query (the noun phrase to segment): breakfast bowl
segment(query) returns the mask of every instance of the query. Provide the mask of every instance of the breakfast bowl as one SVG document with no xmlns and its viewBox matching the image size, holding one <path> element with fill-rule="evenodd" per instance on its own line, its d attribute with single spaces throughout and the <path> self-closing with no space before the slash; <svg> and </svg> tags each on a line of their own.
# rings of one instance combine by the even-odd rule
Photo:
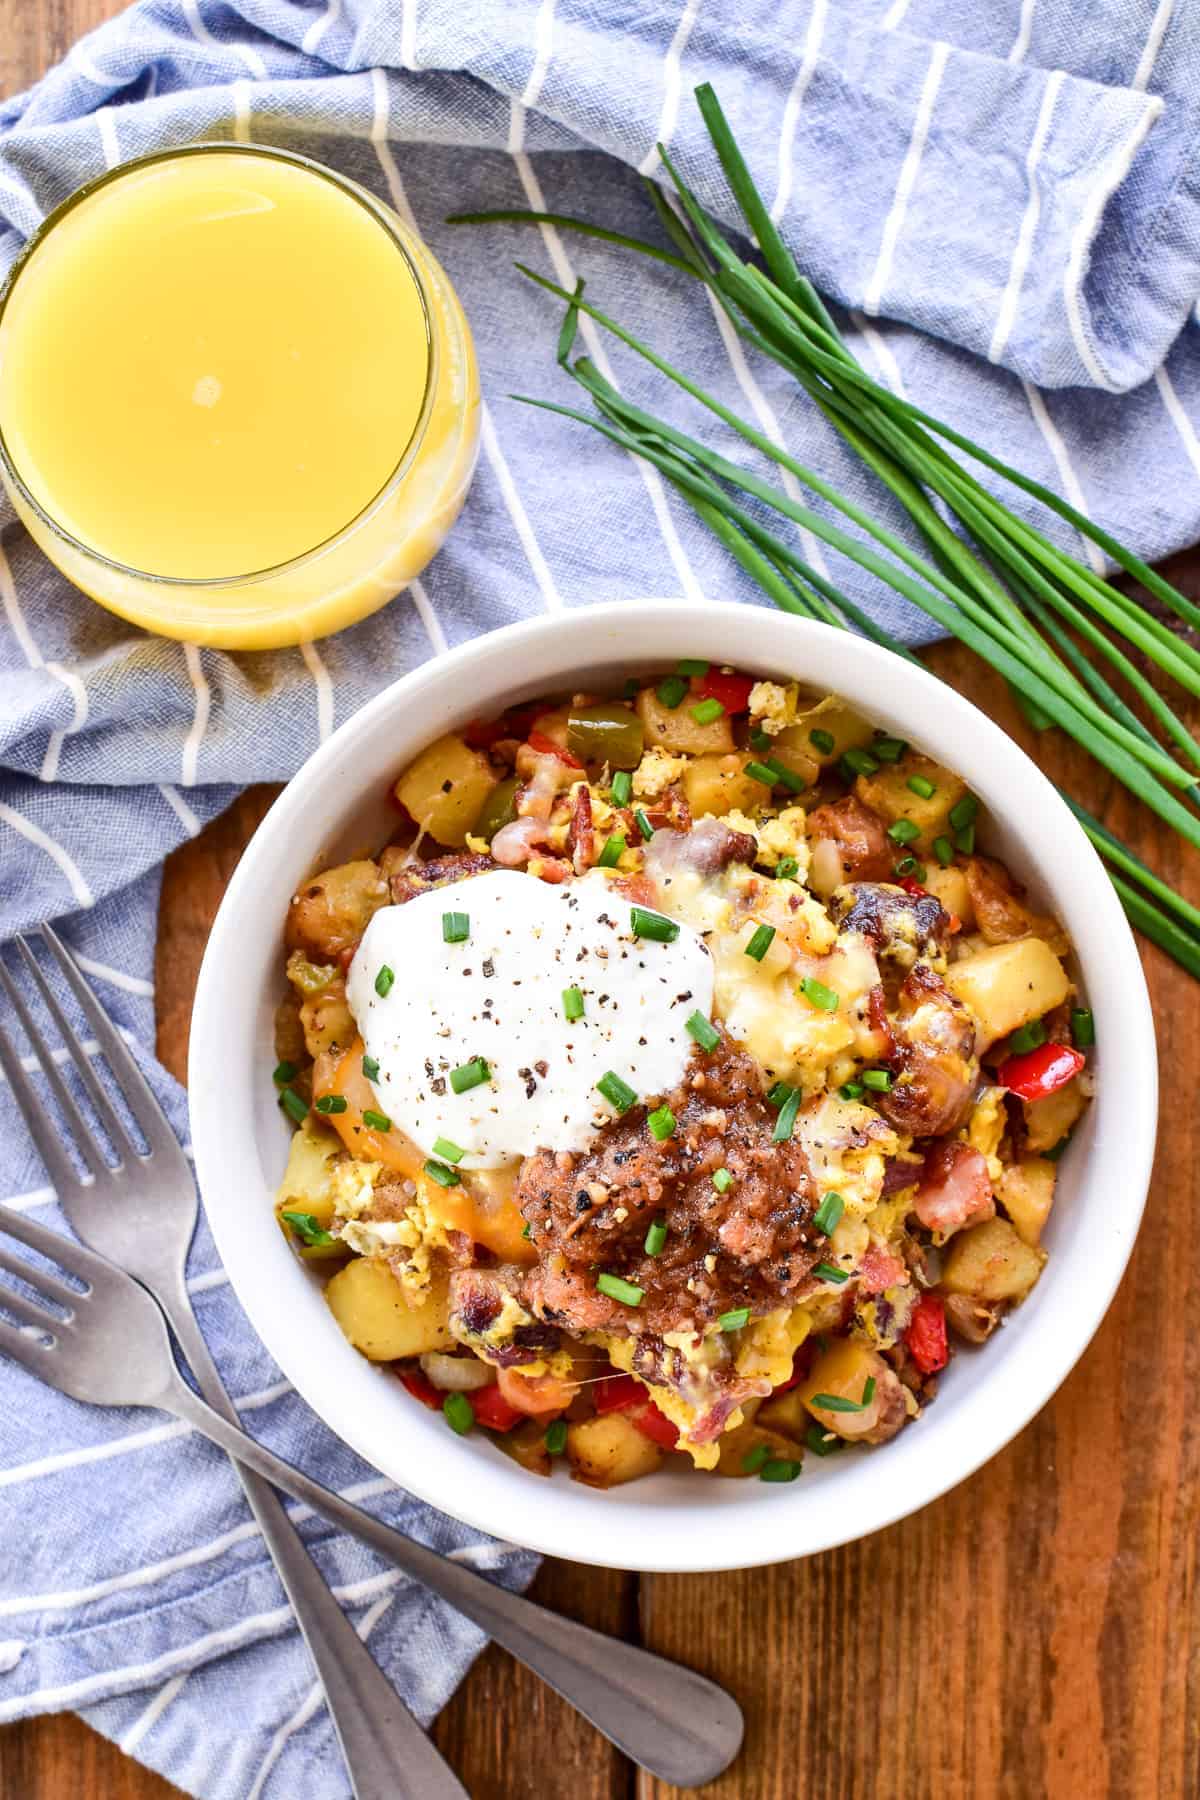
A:
<svg viewBox="0 0 1200 1800">
<path fill-rule="evenodd" d="M 1154 1029 L 1135 945 L 1105 871 L 1059 795 L 1028 757 L 990 719 L 927 672 L 856 636 L 758 609 L 649 599 L 546 617 L 475 640 L 396 682 L 354 716 L 307 762 L 273 806 L 235 872 L 214 925 L 201 972 L 191 1034 L 189 1078 L 197 1177 L 220 1254 L 250 1322 L 286 1376 L 333 1431 L 398 1485 L 473 1526 L 539 1551 L 609 1567 L 696 1572 L 784 1561 L 857 1539 L 908 1515 L 968 1477 L 1034 1417 L 1077 1362 L 1101 1321 L 1131 1254 L 1154 1156 L 1157 1098 Z M 1036 1284 L 984 1346 L 962 1349 L 939 1378 L 937 1396 L 891 1442 L 838 1457 L 806 1457 L 801 1480 L 718 1480 L 692 1474 L 678 1455 L 643 1479 L 603 1489 L 571 1480 L 564 1464 L 539 1480 L 481 1430 L 457 1436 L 440 1413 L 416 1404 L 387 1364 L 368 1362 L 339 1329 L 315 1263 L 293 1254 L 274 1209 L 292 1130 L 271 1079 L 283 965 L 281 921 L 310 876 L 386 845 L 397 830 L 392 784 L 423 750 L 463 727 L 551 693 L 618 693 L 627 680 L 677 668 L 733 666 L 757 678 L 839 696 L 892 743 L 905 742 L 962 779 L 980 806 L 981 848 L 1013 872 L 1034 908 L 1061 921 L 1086 1009 L 1091 1097 L 1059 1166 L 1053 1212 L 1032 1237 L 1047 1254 Z M 402 962 L 373 992 L 404 991 Z"/>
</svg>

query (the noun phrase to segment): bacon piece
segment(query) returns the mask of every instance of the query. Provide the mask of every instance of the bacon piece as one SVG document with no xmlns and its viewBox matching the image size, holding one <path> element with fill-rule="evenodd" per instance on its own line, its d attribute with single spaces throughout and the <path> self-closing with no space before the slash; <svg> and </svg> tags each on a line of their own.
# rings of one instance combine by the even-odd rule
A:
<svg viewBox="0 0 1200 1800">
<path fill-rule="evenodd" d="M 878 952 L 904 956 L 911 962 L 919 954 L 927 955 L 943 950 L 950 925 L 949 915 L 934 896 L 921 889 L 914 895 L 890 883 L 862 882 L 840 888 L 833 897 L 833 910 L 843 931 L 860 933 L 867 938 Z"/>
<path fill-rule="evenodd" d="M 811 839 L 831 842 L 839 854 L 845 879 L 859 879 L 867 881 L 885 881 L 891 873 L 896 851 L 887 834 L 886 821 L 851 793 L 840 800 L 817 808 L 808 816 L 807 829 Z"/>
<path fill-rule="evenodd" d="M 595 861 L 595 838 L 590 790 L 585 783 L 579 783 L 575 790 L 572 817 L 567 839 L 567 849 L 570 856 L 575 874 L 582 875 Z"/>
<path fill-rule="evenodd" d="M 863 1256 L 859 1271 L 859 1292 L 866 1295 L 881 1294 L 888 1288 L 899 1284 L 904 1281 L 906 1274 L 905 1265 L 897 1256 L 877 1245 L 871 1245 Z"/>
<path fill-rule="evenodd" d="M 415 860 L 390 875 L 391 898 L 394 903 L 402 904 L 429 890 L 492 870 L 498 865 L 490 854 L 482 853 L 458 852 L 424 861 Z"/>
</svg>

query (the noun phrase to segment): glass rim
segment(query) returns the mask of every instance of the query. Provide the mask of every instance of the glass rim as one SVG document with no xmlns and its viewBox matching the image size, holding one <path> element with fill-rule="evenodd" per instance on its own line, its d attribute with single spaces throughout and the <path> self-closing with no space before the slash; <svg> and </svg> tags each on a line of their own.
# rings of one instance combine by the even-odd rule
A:
<svg viewBox="0 0 1200 1800">
<path fill-rule="evenodd" d="M 265 157 L 297 165 L 331 184 L 373 216 L 403 258 L 415 286 L 425 330 L 426 370 L 421 406 L 408 439 L 394 467 L 379 488 L 348 521 L 310 547 L 278 563 L 245 573 L 217 576 L 174 576 L 141 569 L 106 554 L 69 531 L 34 495 L 18 469 L 9 448 L 0 413 L 0 466 L 26 505 L 55 538 L 94 563 L 132 580 L 187 591 L 229 589 L 268 581 L 307 564 L 354 533 L 381 508 L 404 481 L 424 441 L 432 411 L 439 361 L 430 291 L 404 239 L 406 228 L 398 216 L 361 185 L 300 152 L 252 142 L 204 139 L 188 145 L 174 146 L 124 161 L 76 189 L 47 214 L 23 246 L 0 287 L 0 328 L 20 275 L 63 218 L 96 193 L 135 170 L 184 157 L 216 151 Z"/>
</svg>

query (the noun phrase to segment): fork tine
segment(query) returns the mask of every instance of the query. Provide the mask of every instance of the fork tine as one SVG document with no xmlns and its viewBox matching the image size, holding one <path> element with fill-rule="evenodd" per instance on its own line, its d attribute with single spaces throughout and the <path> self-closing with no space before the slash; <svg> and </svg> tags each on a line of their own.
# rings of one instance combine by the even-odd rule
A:
<svg viewBox="0 0 1200 1800">
<path fill-rule="evenodd" d="M 0 1064 L 11 1086 L 16 1103 L 24 1118 L 53 1183 L 60 1195 L 81 1191 L 84 1186 L 62 1143 L 53 1130 L 33 1087 L 21 1064 L 14 1045 L 4 1029 L 0 1025 Z"/>
<path fill-rule="evenodd" d="M 124 1122 L 117 1113 L 96 1075 L 90 1058 L 78 1034 L 68 1020 L 58 999 L 49 983 L 26 938 L 18 936 L 15 940 L 19 953 L 71 1056 L 75 1070 L 112 1141 L 121 1150 L 136 1156 L 137 1149 Z"/>
<path fill-rule="evenodd" d="M 125 1042 L 106 1014 L 79 970 L 70 952 L 50 924 L 42 924 L 39 932 L 94 1030 L 118 1087 L 152 1151 L 179 1150 L 178 1141 L 162 1108 Z"/>
<path fill-rule="evenodd" d="M 97 1275 L 110 1271 L 111 1265 L 103 1258 L 77 1241 L 38 1223 L 27 1215 L 0 1204 L 0 1232 L 13 1238 L 55 1263 L 88 1287 L 94 1286 Z M 77 1305 L 82 1296 L 74 1295 L 73 1304 Z"/>
<path fill-rule="evenodd" d="M 0 1311 L 47 1332 L 61 1331 L 66 1323 L 61 1316 L 36 1304 L 31 1300 L 6 1284 L 0 1283 Z M 36 1279 L 36 1271 L 31 1271 L 29 1275 L 22 1269 L 19 1277 L 24 1280 Z"/>
<path fill-rule="evenodd" d="M 55 1366 L 51 1359 L 55 1353 L 53 1348 L 45 1345 L 22 1330 L 0 1319 L 0 1355 L 6 1356 L 22 1364 L 40 1379 L 58 1388 L 53 1371 Z"/>
<path fill-rule="evenodd" d="M 0 985 L 17 1015 L 27 1038 L 41 1065 L 44 1074 L 66 1116 L 78 1149 L 93 1174 L 107 1173 L 108 1167 L 102 1151 L 68 1087 L 43 1033 L 35 1022 L 23 997 L 18 990 L 2 960 L 0 960 Z M 47 1118 L 43 1108 L 42 1117 Z"/>
<path fill-rule="evenodd" d="M 0 1247 L 0 1270 L 5 1272 L 37 1289 L 41 1295 L 68 1310 L 74 1311 L 83 1296 L 69 1287 L 56 1276 L 40 1269 L 33 1269 L 25 1259 L 13 1255 Z M 0 1288 L 0 1292 L 7 1293 L 7 1288 Z"/>
</svg>

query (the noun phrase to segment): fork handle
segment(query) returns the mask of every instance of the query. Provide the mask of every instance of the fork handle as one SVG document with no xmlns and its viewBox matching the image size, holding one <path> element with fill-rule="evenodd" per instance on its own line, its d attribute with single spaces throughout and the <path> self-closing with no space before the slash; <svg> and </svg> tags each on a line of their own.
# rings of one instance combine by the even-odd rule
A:
<svg viewBox="0 0 1200 1800">
<path fill-rule="evenodd" d="M 283 1584 L 321 1680 L 356 1800 L 470 1800 L 464 1788 L 376 1663 L 311 1558 L 274 1489 L 242 1461 L 234 1461 L 248 1501 Z M 187 1302 L 171 1308 L 171 1323 L 184 1354 L 209 1404 L 200 1403 L 180 1379 L 179 1388 L 203 1410 L 204 1418 L 191 1421 L 211 1437 L 218 1437 L 207 1421 L 224 1426 L 235 1441 L 242 1438 L 237 1416 Z"/>
<path fill-rule="evenodd" d="M 179 1377 L 156 1403 L 179 1416 L 235 1457 L 371 1546 L 468 1617 L 555 1690 L 635 1762 L 664 1781 L 682 1787 L 700 1786 L 718 1776 L 738 1754 L 743 1734 L 742 1713 L 733 1698 L 715 1683 L 676 1663 L 552 1613 L 397 1532 L 285 1462 L 204 1403 Z M 422 1789 L 422 1800 L 436 1790 Z"/>
</svg>

